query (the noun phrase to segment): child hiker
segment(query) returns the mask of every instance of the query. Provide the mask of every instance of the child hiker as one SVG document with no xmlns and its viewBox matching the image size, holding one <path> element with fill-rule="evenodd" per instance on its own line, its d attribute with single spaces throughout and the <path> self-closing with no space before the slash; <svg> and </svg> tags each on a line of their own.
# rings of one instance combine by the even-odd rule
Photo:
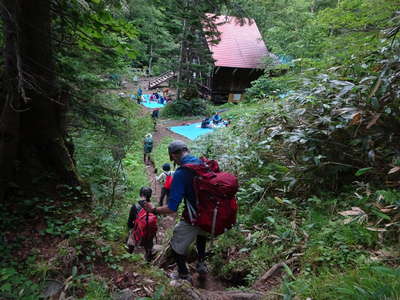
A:
<svg viewBox="0 0 400 300">
<path fill-rule="evenodd" d="M 169 163 L 166 163 L 162 165 L 163 172 L 156 178 L 158 182 L 163 185 L 162 186 L 161 193 L 159 201 L 159 206 L 163 206 L 163 201 L 166 196 L 166 200 L 167 199 L 166 203 L 168 203 L 168 199 L 169 195 L 170 187 L 172 183 L 173 173 L 175 172 L 171 171 L 171 167 Z"/>
<path fill-rule="evenodd" d="M 135 246 L 140 246 L 144 247 L 145 251 L 145 258 L 147 261 L 151 261 L 153 254 L 153 240 L 156 234 L 157 230 L 157 217 L 152 213 L 147 212 L 143 208 L 145 202 L 151 202 L 152 189 L 149 187 L 142 187 L 140 190 L 140 199 L 137 203 L 132 205 L 130 211 L 128 219 L 127 225 L 130 230 L 128 240 L 127 239 L 128 252 L 130 253 L 134 252 Z"/>
</svg>

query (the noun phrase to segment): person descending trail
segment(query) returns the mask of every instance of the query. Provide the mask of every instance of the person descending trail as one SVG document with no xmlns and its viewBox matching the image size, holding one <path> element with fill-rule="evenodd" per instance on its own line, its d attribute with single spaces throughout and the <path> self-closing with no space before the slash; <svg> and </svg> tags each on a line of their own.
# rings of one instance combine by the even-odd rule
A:
<svg viewBox="0 0 400 300">
<path fill-rule="evenodd" d="M 179 167 L 174 174 L 170 192 L 170 196 L 167 205 L 156 208 L 149 202 L 145 203 L 146 210 L 155 214 L 172 214 L 176 212 L 183 199 L 185 206 L 183 214 L 183 219 L 175 226 L 170 244 L 175 258 L 178 270 L 171 277 L 174 279 L 180 279 L 193 282 L 186 264 L 186 255 L 189 247 L 195 239 L 198 257 L 196 268 L 200 279 L 205 279 L 208 269 L 205 263 L 206 251 L 206 242 L 211 233 L 213 235 L 220 234 L 231 227 L 236 220 L 237 205 L 235 195 L 238 189 L 237 178 L 230 174 L 221 172 L 222 177 L 215 174 L 220 172 L 218 166 L 214 161 L 210 161 L 212 169 L 210 168 L 200 159 L 191 155 L 189 149 L 185 143 L 179 140 L 176 140 L 169 144 L 168 149 L 170 160 L 175 162 Z M 223 208 L 220 212 L 216 202 L 211 203 L 212 199 L 208 195 L 221 202 Z M 217 184 L 213 191 L 209 191 L 207 185 L 211 184 L 211 179 L 215 179 L 214 184 Z M 208 180 L 201 181 L 194 180 L 200 175 L 205 176 Z M 206 194 L 199 194 L 200 183 L 206 190 Z M 197 199 L 197 194 L 206 197 Z M 207 216 L 202 216 L 198 212 L 201 212 Z M 198 225 L 196 219 L 201 221 Z M 217 219 L 218 211 L 220 216 Z M 223 189 L 218 189 L 220 185 Z"/>
<path fill-rule="evenodd" d="M 156 179 L 159 183 L 163 185 L 161 191 L 160 199 L 159 200 L 159 206 L 163 206 L 163 201 L 165 197 L 168 200 L 170 189 L 172 182 L 174 171 L 171 171 L 171 167 L 169 163 L 166 163 L 162 165 L 163 172 L 160 175 L 156 177 Z"/>
<path fill-rule="evenodd" d="M 158 130 L 157 129 L 157 121 L 159 117 L 159 112 L 160 110 L 161 109 L 157 108 L 153 110 L 151 114 L 152 119 L 153 121 L 154 131 Z"/>
<path fill-rule="evenodd" d="M 186 264 L 186 252 L 192 242 L 196 239 L 196 244 L 198 255 L 197 271 L 202 274 L 206 274 L 208 270 L 204 262 L 206 250 L 207 233 L 203 231 L 198 227 L 192 225 L 182 220 L 175 226 L 171 242 L 171 246 L 178 269 L 177 273 L 172 274 L 171 278 L 185 280 L 193 282 Z M 156 208 L 150 203 L 145 203 L 145 208 L 156 215 L 161 214 L 172 214 L 177 212 L 179 205 L 184 199 L 185 203 L 190 202 L 195 208 L 196 204 L 195 193 L 193 183 L 194 173 L 187 169 L 180 167 L 175 171 L 172 183 L 170 195 L 167 205 Z M 191 155 L 187 146 L 184 142 L 178 140 L 171 143 L 168 148 L 170 159 L 180 166 L 186 163 L 194 163 L 201 164 L 202 162 L 197 158 Z M 187 210 L 186 204 L 184 209 Z"/>
<path fill-rule="evenodd" d="M 143 93 L 142 89 L 139 87 L 137 91 L 136 100 L 137 98 L 137 103 L 140 104 L 141 104 L 142 97 Z"/>
<path fill-rule="evenodd" d="M 152 163 L 151 157 L 150 155 L 152 151 L 153 147 L 153 141 L 152 134 L 149 133 L 145 135 L 144 142 L 144 163 L 147 165 L 151 163 Z"/>
<path fill-rule="evenodd" d="M 152 189 L 149 187 L 142 187 L 140 190 L 140 199 L 137 203 L 132 205 L 130 211 L 127 224 L 128 229 L 130 229 L 129 236 L 127 242 L 128 252 L 132 254 L 136 246 L 143 246 L 145 250 L 145 258 L 147 261 L 151 261 L 153 254 L 153 241 L 156 235 L 157 231 L 157 217 L 153 214 L 151 212 L 147 212 L 144 208 L 146 202 L 151 202 Z"/>
</svg>

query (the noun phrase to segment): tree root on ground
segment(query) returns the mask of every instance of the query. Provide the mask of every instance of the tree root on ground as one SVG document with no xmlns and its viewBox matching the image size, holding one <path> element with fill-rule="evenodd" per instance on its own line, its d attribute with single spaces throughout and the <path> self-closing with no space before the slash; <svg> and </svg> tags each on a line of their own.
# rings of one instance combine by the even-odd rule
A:
<svg viewBox="0 0 400 300">
<path fill-rule="evenodd" d="M 273 266 L 253 284 L 253 288 L 256 288 L 261 286 L 265 284 L 265 280 L 266 281 L 275 274 L 275 272 L 282 268 L 286 265 L 288 265 L 298 260 L 299 256 L 295 256 L 283 262 L 278 263 Z"/>
<path fill-rule="evenodd" d="M 193 288 L 186 288 L 184 289 L 190 299 L 197 300 L 260 300 L 264 298 L 264 294 L 257 292 L 230 291 L 213 291 L 201 290 Z"/>
</svg>

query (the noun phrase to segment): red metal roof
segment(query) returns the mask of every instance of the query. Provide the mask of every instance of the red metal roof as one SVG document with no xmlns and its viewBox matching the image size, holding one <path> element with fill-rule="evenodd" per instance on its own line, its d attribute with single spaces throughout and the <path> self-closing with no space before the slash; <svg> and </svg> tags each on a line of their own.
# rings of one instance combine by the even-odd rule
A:
<svg viewBox="0 0 400 300">
<path fill-rule="evenodd" d="M 269 54 L 267 49 L 263 41 L 257 26 L 254 20 L 246 19 L 245 23 L 242 27 L 236 17 L 226 16 L 218 16 L 218 17 L 214 24 L 224 23 L 218 26 L 218 30 L 221 34 L 220 38 L 221 40 L 217 45 L 213 44 L 208 41 L 208 46 L 212 53 L 212 56 L 215 61 L 215 66 L 239 68 L 262 68 L 261 62 L 263 57 Z"/>
</svg>

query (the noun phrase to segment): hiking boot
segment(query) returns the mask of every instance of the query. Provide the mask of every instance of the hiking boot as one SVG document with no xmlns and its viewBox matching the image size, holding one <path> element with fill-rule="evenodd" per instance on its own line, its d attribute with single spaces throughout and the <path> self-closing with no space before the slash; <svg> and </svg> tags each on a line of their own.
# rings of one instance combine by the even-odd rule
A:
<svg viewBox="0 0 400 300">
<path fill-rule="evenodd" d="M 146 251 L 145 255 L 145 259 L 147 262 L 151 262 L 154 257 L 154 255 L 153 251 Z"/>
<path fill-rule="evenodd" d="M 134 252 L 135 246 L 131 245 L 127 245 L 126 248 L 127 252 L 131 254 Z"/>
<path fill-rule="evenodd" d="M 206 262 L 198 262 L 196 265 L 196 271 L 200 274 L 207 274 L 208 272 L 208 268 L 206 264 L 204 263 Z"/>
<path fill-rule="evenodd" d="M 177 272 L 173 272 L 175 273 L 170 274 L 170 278 L 173 280 L 177 280 L 175 281 L 181 280 L 189 282 L 191 285 L 192 283 L 192 278 L 190 274 L 180 274 Z"/>
</svg>

